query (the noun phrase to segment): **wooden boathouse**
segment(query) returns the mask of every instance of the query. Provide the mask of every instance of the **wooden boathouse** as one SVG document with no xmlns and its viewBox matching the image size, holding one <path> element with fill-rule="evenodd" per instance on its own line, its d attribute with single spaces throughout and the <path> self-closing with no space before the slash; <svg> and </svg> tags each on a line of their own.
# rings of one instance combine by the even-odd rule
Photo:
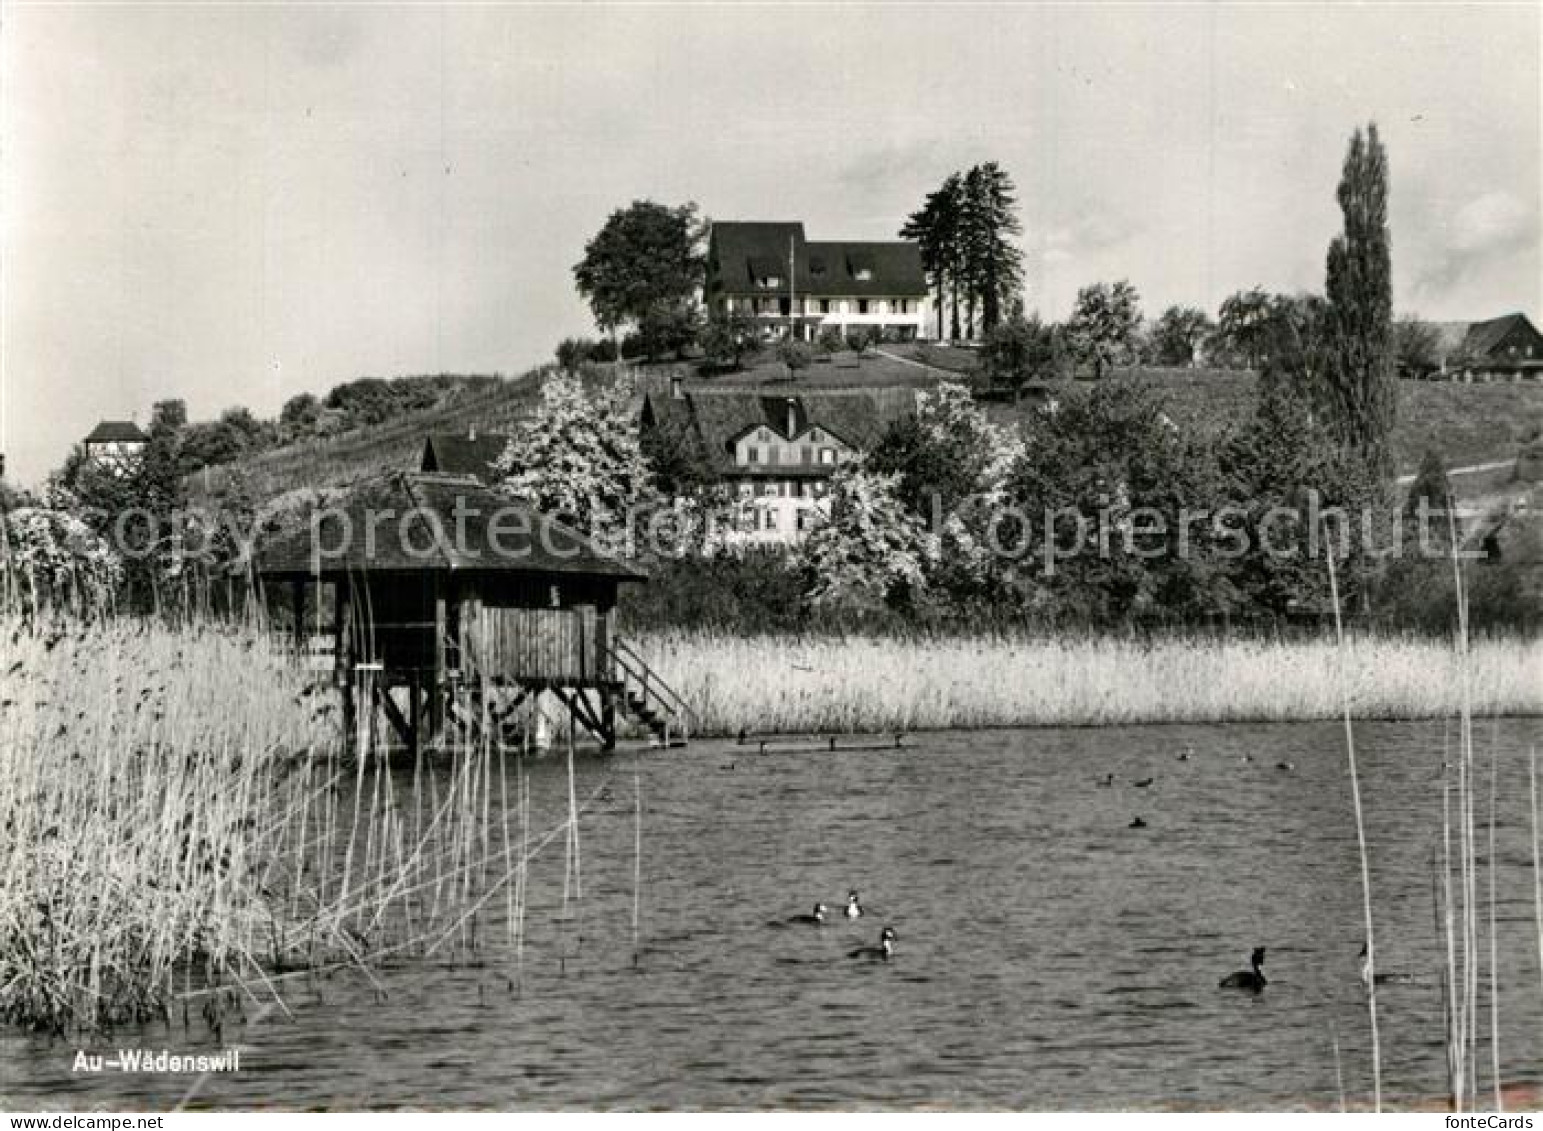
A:
<svg viewBox="0 0 1543 1131">
<path fill-rule="evenodd" d="M 586 537 L 528 505 L 463 476 L 393 471 L 358 484 L 300 528 L 259 543 L 253 563 L 270 609 L 289 605 L 297 651 L 319 657 L 342 692 L 345 735 L 353 737 L 377 709 L 410 752 L 454 742 L 510 715 L 528 696 L 550 692 L 606 750 L 616 746 L 620 718 L 631 717 L 660 745 L 683 745 L 689 733 L 685 704 L 614 631 L 618 586 L 645 581 L 643 573 L 601 551 Z"/>
</svg>

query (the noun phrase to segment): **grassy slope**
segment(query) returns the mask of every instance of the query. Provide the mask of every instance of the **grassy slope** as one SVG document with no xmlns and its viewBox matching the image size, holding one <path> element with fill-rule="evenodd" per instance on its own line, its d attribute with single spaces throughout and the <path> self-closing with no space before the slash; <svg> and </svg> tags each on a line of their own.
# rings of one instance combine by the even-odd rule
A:
<svg viewBox="0 0 1543 1131">
<path fill-rule="evenodd" d="M 497 429 L 530 410 L 536 396 L 537 378 L 527 375 L 507 380 L 489 392 L 462 397 L 425 412 L 409 414 L 381 426 L 273 451 L 196 477 L 192 485 L 196 496 L 221 493 L 238 473 L 257 496 L 267 499 L 295 488 L 337 485 L 389 467 L 415 467 L 426 433 Z M 1543 426 L 1543 383 L 1520 385 L 1464 385 L 1430 382 L 1403 382 L 1400 389 L 1400 418 L 1393 442 L 1400 472 L 1413 472 L 1427 447 L 1435 446 L 1450 467 L 1512 458 L 1525 438 Z M 923 355 L 941 368 L 932 369 L 908 363 L 909 348 L 898 347 L 862 357 L 846 352 L 816 363 L 789 382 L 785 366 L 769 355 L 750 360 L 741 371 L 704 379 L 712 385 L 829 388 L 870 385 L 926 388 L 938 380 L 954 378 L 974 360 L 971 351 L 933 348 Z M 1158 385 L 1168 400 L 1170 414 L 1182 425 L 1210 428 L 1243 419 L 1251 409 L 1255 380 L 1246 375 L 1177 370 L 1130 370 L 1124 378 Z M 638 370 L 640 388 L 664 391 L 672 374 L 699 382 L 694 366 L 668 363 Z M 1016 420 L 1029 410 L 1029 405 L 991 404 L 988 411 L 999 420 Z M 1069 394 L 1088 386 L 1069 383 Z"/>
<path fill-rule="evenodd" d="M 538 384 L 534 374 L 505 380 L 487 393 L 462 397 L 422 412 L 410 413 L 382 425 L 282 448 L 195 475 L 189 483 L 195 497 L 202 498 L 224 493 L 239 478 L 258 498 L 271 498 L 297 488 L 340 485 L 382 470 L 417 467 L 426 434 L 437 432 L 463 432 L 474 426 L 481 430 L 495 430 L 528 411 L 535 400 Z"/>
</svg>

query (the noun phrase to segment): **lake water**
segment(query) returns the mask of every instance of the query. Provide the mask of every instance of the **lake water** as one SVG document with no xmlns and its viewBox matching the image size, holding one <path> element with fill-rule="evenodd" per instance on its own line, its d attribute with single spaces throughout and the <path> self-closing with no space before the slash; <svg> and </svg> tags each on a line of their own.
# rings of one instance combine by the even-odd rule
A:
<svg viewBox="0 0 1543 1131">
<path fill-rule="evenodd" d="M 583 899 L 564 921 L 562 837 L 532 871 L 522 986 L 503 942 L 490 943 L 480 967 L 396 966 L 379 974 L 385 997 L 358 973 L 297 980 L 285 988 L 293 1019 L 254 1010 L 224 1038 L 241 1042 L 242 1072 L 203 1080 L 191 1104 L 222 1107 L 799 1108 L 1291 1108 L 1337 1104 L 1336 1056 L 1352 1103 L 1370 1095 L 1369 1029 L 1356 955 L 1362 939 L 1359 874 L 1341 728 L 1324 724 L 949 733 L 914 736 L 903 750 L 764 754 L 715 740 L 637 760 L 644 805 L 640 960 L 632 959 L 634 757 L 580 760 L 577 791 L 597 795 L 582 824 Z M 1431 861 L 1441 830 L 1442 723 L 1358 725 L 1381 967 L 1418 980 L 1379 988 L 1385 1090 L 1394 1099 L 1442 1095 L 1445 1060 Z M 1533 915 L 1527 757 L 1543 741 L 1543 720 L 1507 720 L 1478 729 L 1479 763 L 1500 759 L 1497 865 L 1503 1077 L 1515 1083 L 1539 1080 L 1543 1012 Z M 184 1100 L 191 1078 L 71 1074 L 76 1044 L 9 1032 L 0 1036 L 0 1107 L 168 1107 Z M 216 1041 L 195 1028 L 152 1026 L 88 1043 L 90 1052 L 137 1046 L 201 1053 Z M 868 916 L 825 928 L 767 927 L 822 900 L 837 910 L 850 887 L 860 890 Z M 1260 996 L 1217 989 L 1255 945 L 1267 945 L 1269 986 Z M 568 782 L 556 760 L 534 769 L 535 811 L 557 821 Z M 889 923 L 900 937 L 893 962 L 868 964 L 846 957 Z M 486 937 L 502 940 L 497 900 Z"/>
</svg>

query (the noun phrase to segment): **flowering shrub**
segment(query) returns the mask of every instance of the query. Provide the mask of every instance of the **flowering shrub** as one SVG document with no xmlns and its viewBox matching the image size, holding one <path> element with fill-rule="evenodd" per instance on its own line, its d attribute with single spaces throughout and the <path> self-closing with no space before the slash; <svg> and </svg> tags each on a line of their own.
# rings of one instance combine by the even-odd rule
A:
<svg viewBox="0 0 1543 1131">
<path fill-rule="evenodd" d="M 899 476 L 872 473 L 853 463 L 841 467 L 832 478 L 831 517 L 817 525 L 800 546 L 800 563 L 811 584 L 806 597 L 813 607 L 864 613 L 913 603 L 925 590 L 928 549 L 921 520 L 907 509 L 897 494 Z"/>
<path fill-rule="evenodd" d="M 5 516 L 4 558 L 13 583 L 35 604 L 47 603 L 98 606 L 109 602 L 123 578 L 123 565 L 118 555 L 80 519 L 64 511 L 40 507 L 22 507 Z"/>
<path fill-rule="evenodd" d="M 631 388 L 625 383 L 588 394 L 579 380 L 565 374 L 551 374 L 541 386 L 541 405 L 530 418 L 515 423 L 508 447 L 493 467 L 503 490 L 589 533 L 599 534 L 624 522 L 630 508 L 649 497 L 652 485 L 630 402 Z"/>
</svg>

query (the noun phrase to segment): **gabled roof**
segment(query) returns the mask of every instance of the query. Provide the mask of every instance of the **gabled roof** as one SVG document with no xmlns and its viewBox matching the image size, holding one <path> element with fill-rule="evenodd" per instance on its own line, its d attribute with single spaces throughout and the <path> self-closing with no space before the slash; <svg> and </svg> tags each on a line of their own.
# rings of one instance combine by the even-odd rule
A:
<svg viewBox="0 0 1543 1131">
<path fill-rule="evenodd" d="M 709 290 L 720 294 L 769 295 L 787 293 L 791 255 L 793 272 L 792 285 L 798 295 L 808 297 L 925 297 L 928 292 L 918 244 L 902 241 L 806 241 L 802 223 L 725 221 L 714 224 L 709 237 Z M 775 288 L 764 287 L 759 281 L 770 277 L 779 280 Z"/>
<path fill-rule="evenodd" d="M 811 427 L 821 427 L 859 451 L 873 447 L 891 424 L 915 413 L 915 390 L 903 388 L 835 389 L 784 391 L 745 387 L 732 389 L 687 388 L 680 398 L 650 394 L 645 405 L 644 421 L 680 427 L 696 434 L 711 465 L 720 473 L 744 473 L 731 459 L 736 439 L 752 428 L 765 426 L 787 440 L 789 401 L 793 401 L 794 435 L 801 435 Z"/>
<path fill-rule="evenodd" d="M 495 477 L 492 467 L 507 447 L 509 436 L 501 433 L 480 433 L 475 435 L 457 434 L 431 434 L 426 438 L 419 469 L 424 472 L 473 477 L 486 484 L 493 482 Z"/>
<path fill-rule="evenodd" d="M 315 576 L 318 557 L 322 577 L 383 572 L 523 573 L 602 576 L 625 580 L 644 580 L 642 572 L 600 551 L 589 539 L 524 502 L 493 491 L 469 478 L 397 471 L 360 482 L 302 527 L 262 540 L 253 556 L 257 574 L 269 578 Z M 373 521 L 374 536 L 366 537 Z"/>
<path fill-rule="evenodd" d="M 100 421 L 84 441 L 86 444 L 96 443 L 125 442 L 148 442 L 149 436 L 131 421 Z"/>
<path fill-rule="evenodd" d="M 1539 333 L 1523 313 L 1514 313 L 1502 317 L 1470 324 L 1460 350 L 1466 357 L 1483 360 L 1499 347 L 1507 336 L 1515 329 L 1525 327 L 1535 339 Z"/>
<path fill-rule="evenodd" d="M 919 247 L 916 243 L 900 241 L 868 242 L 844 241 L 825 241 L 808 243 L 800 293 L 813 296 L 867 296 L 925 297 L 928 292 Z M 858 278 L 862 271 L 868 272 L 869 279 Z"/>
</svg>

